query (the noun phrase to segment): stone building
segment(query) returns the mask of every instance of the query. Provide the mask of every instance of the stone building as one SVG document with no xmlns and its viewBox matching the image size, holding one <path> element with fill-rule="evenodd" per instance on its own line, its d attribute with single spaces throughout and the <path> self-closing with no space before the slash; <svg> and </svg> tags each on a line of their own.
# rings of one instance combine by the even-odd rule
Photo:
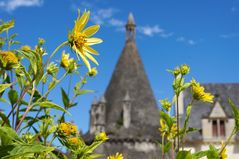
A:
<svg viewBox="0 0 239 159">
<path fill-rule="evenodd" d="M 234 121 L 231 109 L 228 103 L 228 96 L 234 101 L 237 106 L 239 106 L 239 84 L 204 84 L 205 90 L 214 94 L 215 98 L 215 102 L 212 104 L 197 102 L 192 107 L 190 120 L 189 125 L 190 127 L 199 128 L 200 130 L 199 132 L 193 133 L 187 136 L 186 141 L 186 147 L 192 151 L 207 150 L 210 143 L 211 144 L 220 147 L 221 141 L 225 141 L 229 136 L 234 126 Z M 179 106 L 179 111 L 181 122 L 181 127 L 185 118 L 185 112 L 186 108 L 185 106 L 190 102 L 192 97 L 190 89 L 188 89 L 182 94 Z M 232 142 L 228 145 L 227 149 L 228 153 L 228 159 L 239 159 L 239 134 L 233 137 Z"/>
<path fill-rule="evenodd" d="M 98 148 L 99 153 L 103 153 L 107 155 L 119 152 L 123 153 L 125 159 L 153 159 L 158 158 L 159 154 L 158 146 L 155 142 L 160 139 L 158 130 L 159 126 L 159 113 L 156 102 L 144 69 L 143 64 L 139 55 L 135 40 L 136 36 L 136 25 L 132 14 L 129 14 L 128 20 L 126 26 L 126 42 L 117 64 L 115 68 L 109 84 L 103 97 L 98 101 L 95 99 L 91 107 L 90 114 L 90 130 L 84 137 L 89 141 L 95 135 L 93 134 L 104 131 L 108 134 L 110 139 L 99 149 Z"/>
</svg>

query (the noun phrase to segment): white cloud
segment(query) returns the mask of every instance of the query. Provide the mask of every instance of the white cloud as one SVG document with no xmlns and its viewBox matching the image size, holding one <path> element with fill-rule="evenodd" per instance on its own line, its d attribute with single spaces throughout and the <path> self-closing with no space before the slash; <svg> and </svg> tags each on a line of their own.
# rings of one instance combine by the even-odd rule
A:
<svg viewBox="0 0 239 159">
<path fill-rule="evenodd" d="M 172 36 L 173 36 L 174 33 L 172 32 L 168 33 L 162 33 L 161 32 L 160 37 L 164 38 L 168 38 Z"/>
<path fill-rule="evenodd" d="M 119 10 L 117 10 L 113 8 L 109 8 L 105 9 L 100 9 L 95 12 L 92 12 L 92 17 L 91 19 L 94 23 L 101 24 L 101 25 L 104 24 L 104 23 L 109 21 L 113 15 L 114 14 L 118 11 Z"/>
<path fill-rule="evenodd" d="M 228 39 L 239 37 L 239 33 L 231 33 L 229 34 L 224 34 L 220 35 L 221 38 Z"/>
<path fill-rule="evenodd" d="M 190 39 L 190 40 L 187 41 L 189 45 L 195 45 L 197 43 L 195 41 Z"/>
<path fill-rule="evenodd" d="M 178 42 L 187 43 L 185 44 L 191 45 L 195 45 L 198 43 L 194 40 L 185 38 L 186 37 L 183 36 L 179 37 L 175 40 Z"/>
<path fill-rule="evenodd" d="M 18 8 L 21 7 L 26 7 L 41 6 L 43 4 L 43 0 L 6 0 L 4 1 L 0 1 L 0 8 L 9 12 L 13 11 Z"/>
<path fill-rule="evenodd" d="M 149 25 L 145 26 L 139 26 L 138 31 L 139 29 L 139 32 L 147 36 L 150 36 L 151 37 L 155 35 L 156 34 L 162 33 L 165 31 L 157 25 L 153 26 L 147 26 Z"/>
<path fill-rule="evenodd" d="M 185 41 L 185 37 L 179 37 L 175 40 L 179 42 L 184 42 Z"/>
<path fill-rule="evenodd" d="M 109 23 L 113 26 L 119 27 L 123 27 L 125 24 L 125 22 L 118 19 L 113 18 L 111 19 L 110 19 Z"/>
</svg>

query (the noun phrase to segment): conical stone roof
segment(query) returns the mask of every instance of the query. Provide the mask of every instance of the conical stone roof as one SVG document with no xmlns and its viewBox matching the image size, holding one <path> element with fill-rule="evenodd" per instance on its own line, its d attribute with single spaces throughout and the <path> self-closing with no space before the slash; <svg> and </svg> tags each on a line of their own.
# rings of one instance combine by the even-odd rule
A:
<svg viewBox="0 0 239 159">
<path fill-rule="evenodd" d="M 110 131 L 120 126 L 122 122 L 123 106 L 124 99 L 127 94 L 129 95 L 131 104 L 131 123 L 126 135 L 130 134 L 134 135 L 133 131 L 141 131 L 141 135 L 143 136 L 145 135 L 150 136 L 151 133 L 148 131 L 157 131 L 149 128 L 158 128 L 159 122 L 159 114 L 155 98 L 152 91 L 147 77 L 144 69 L 143 64 L 138 52 L 134 38 L 131 38 L 131 40 L 127 40 L 124 47 L 114 71 L 109 84 L 105 93 L 106 105 L 106 130 Z M 121 132 L 127 131 L 122 128 L 120 132 L 121 134 L 125 134 Z M 132 13 L 130 16 L 132 20 Z"/>
</svg>

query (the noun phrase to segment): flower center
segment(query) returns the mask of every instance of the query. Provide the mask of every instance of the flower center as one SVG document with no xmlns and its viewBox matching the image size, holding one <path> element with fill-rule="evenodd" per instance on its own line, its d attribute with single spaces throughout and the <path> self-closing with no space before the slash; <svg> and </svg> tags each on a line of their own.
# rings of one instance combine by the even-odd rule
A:
<svg viewBox="0 0 239 159">
<path fill-rule="evenodd" d="M 82 48 L 86 42 L 86 36 L 82 35 L 79 35 L 76 37 L 75 44 L 77 48 Z"/>
</svg>

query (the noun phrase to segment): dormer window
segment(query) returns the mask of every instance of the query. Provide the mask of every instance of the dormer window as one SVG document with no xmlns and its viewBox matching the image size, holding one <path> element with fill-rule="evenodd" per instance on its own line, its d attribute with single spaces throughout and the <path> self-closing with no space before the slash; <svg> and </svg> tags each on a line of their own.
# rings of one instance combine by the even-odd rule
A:
<svg viewBox="0 0 239 159">
<path fill-rule="evenodd" d="M 212 108 L 210 113 L 207 117 L 202 119 L 202 131 L 203 139 L 209 141 L 216 141 L 225 139 L 229 133 L 227 132 L 229 126 L 230 128 L 231 123 L 230 119 L 227 116 L 223 108 L 219 102 L 217 100 Z"/>
<path fill-rule="evenodd" d="M 212 121 L 212 135 L 214 138 L 221 137 L 225 137 L 225 120 L 217 119 L 218 120 L 214 119 Z"/>
</svg>

